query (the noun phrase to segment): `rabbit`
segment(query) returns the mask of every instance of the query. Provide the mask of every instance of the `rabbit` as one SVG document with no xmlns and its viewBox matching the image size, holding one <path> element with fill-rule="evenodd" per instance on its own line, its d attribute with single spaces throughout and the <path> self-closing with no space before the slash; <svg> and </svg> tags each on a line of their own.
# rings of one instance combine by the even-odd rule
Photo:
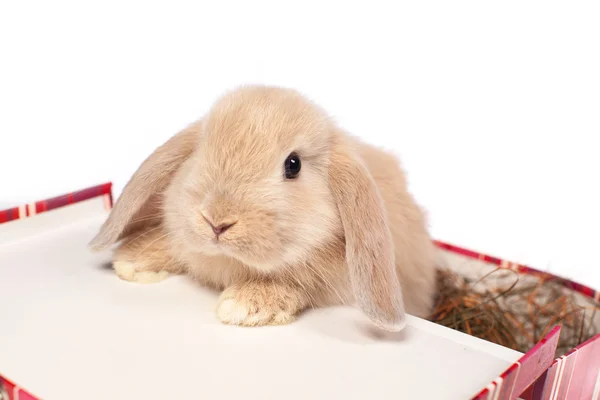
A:
<svg viewBox="0 0 600 400">
<path fill-rule="evenodd" d="M 429 234 L 425 214 L 408 191 L 405 173 L 394 155 L 364 142 L 340 128 L 322 108 L 294 89 L 264 85 L 249 85 L 235 88 L 221 95 L 205 115 L 172 137 L 145 160 L 129 181 L 97 235 L 90 243 L 91 250 L 100 251 L 120 242 L 113 255 L 113 266 L 119 278 L 136 282 L 154 282 L 163 280 L 170 274 L 187 274 L 202 285 L 220 291 L 215 314 L 222 323 L 241 326 L 281 325 L 291 323 L 303 311 L 310 308 L 344 305 L 357 306 L 377 327 L 395 333 L 406 326 L 406 313 L 425 319 L 431 314 L 436 290 L 435 249 Z"/>
</svg>

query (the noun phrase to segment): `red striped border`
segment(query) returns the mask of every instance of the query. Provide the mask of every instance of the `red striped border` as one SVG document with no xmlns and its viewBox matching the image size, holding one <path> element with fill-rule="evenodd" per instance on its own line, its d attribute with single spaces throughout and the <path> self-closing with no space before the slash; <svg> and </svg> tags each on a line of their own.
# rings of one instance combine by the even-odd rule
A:
<svg viewBox="0 0 600 400">
<path fill-rule="evenodd" d="M 474 400 L 503 400 L 514 399 L 523 393 L 526 389 L 537 381 L 539 377 L 543 375 L 552 364 L 554 360 L 555 353 L 558 343 L 561 326 L 556 326 L 551 330 L 549 334 L 540 341 L 535 346 L 491 383 L 471 399 Z"/>
<path fill-rule="evenodd" d="M 597 335 L 554 361 L 550 367 L 538 381 L 527 390 L 522 397 L 526 400 L 565 400 L 594 399 L 594 395 L 600 396 L 600 335 Z"/>
<path fill-rule="evenodd" d="M 573 281 L 559 277 L 550 273 L 546 272 L 524 265 L 508 261 L 495 257 L 469 250 L 440 241 L 434 241 L 437 246 L 447 251 L 461 255 L 470 258 L 479 260 L 504 268 L 510 269 L 520 273 L 533 275 L 550 280 L 559 280 L 563 286 L 574 291 L 593 299 L 600 300 L 600 292 L 589 287 Z"/>
<path fill-rule="evenodd" d="M 32 216 L 38 214 L 53 210 L 93 198 L 102 196 L 106 196 L 108 203 L 108 208 L 112 207 L 113 203 L 112 192 L 112 183 L 107 183 L 87 188 L 79 191 L 24 205 L 1 211 L 0 212 L 0 224 Z"/>
<path fill-rule="evenodd" d="M 40 400 L 40 398 L 34 396 L 30 393 L 26 391 L 11 381 L 1 375 L 0 376 L 0 394 L 4 394 L 8 395 L 8 399 L 13 400 Z"/>
</svg>

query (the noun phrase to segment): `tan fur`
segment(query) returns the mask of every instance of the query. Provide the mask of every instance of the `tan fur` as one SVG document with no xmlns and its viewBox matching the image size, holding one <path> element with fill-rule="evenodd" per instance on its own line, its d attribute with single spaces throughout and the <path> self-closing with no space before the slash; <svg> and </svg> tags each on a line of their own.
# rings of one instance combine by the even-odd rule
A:
<svg viewBox="0 0 600 400">
<path fill-rule="evenodd" d="M 148 158 L 132 178 L 92 245 L 96 249 L 105 248 L 125 237 L 114 255 L 114 263 L 130 263 L 134 272 L 120 273 L 124 279 L 137 280 L 135 272 L 164 273 L 187 273 L 204 285 L 223 291 L 218 303 L 217 315 L 223 322 L 248 326 L 288 323 L 304 308 L 356 303 L 377 325 L 390 330 L 400 330 L 404 324 L 404 312 L 426 318 L 431 310 L 435 289 L 434 248 L 427 231 L 425 216 L 408 192 L 404 174 L 394 156 L 351 137 L 334 124 L 321 109 L 293 90 L 253 85 L 229 93 L 217 101 L 206 117 L 175 136 Z M 301 156 L 302 167 L 297 180 L 284 180 L 283 167 L 285 158 L 294 150 Z M 235 224 L 216 239 L 208 220 L 214 225 Z"/>
</svg>

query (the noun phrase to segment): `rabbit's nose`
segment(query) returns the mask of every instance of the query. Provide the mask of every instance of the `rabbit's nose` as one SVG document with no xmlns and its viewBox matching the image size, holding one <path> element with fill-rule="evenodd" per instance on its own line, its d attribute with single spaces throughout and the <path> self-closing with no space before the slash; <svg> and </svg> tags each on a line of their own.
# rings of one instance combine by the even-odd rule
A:
<svg viewBox="0 0 600 400">
<path fill-rule="evenodd" d="M 216 227 L 211 224 L 210 224 L 212 229 L 216 236 L 217 235 L 218 236 L 226 231 L 234 225 L 235 225 L 235 221 L 234 223 L 227 223 L 221 224 L 217 226 Z"/>
<path fill-rule="evenodd" d="M 235 221 L 231 223 L 222 223 L 217 225 L 213 223 L 213 222 L 203 215 L 202 216 L 205 221 L 212 229 L 217 238 L 223 233 L 229 229 L 237 223 L 237 221 Z"/>
</svg>

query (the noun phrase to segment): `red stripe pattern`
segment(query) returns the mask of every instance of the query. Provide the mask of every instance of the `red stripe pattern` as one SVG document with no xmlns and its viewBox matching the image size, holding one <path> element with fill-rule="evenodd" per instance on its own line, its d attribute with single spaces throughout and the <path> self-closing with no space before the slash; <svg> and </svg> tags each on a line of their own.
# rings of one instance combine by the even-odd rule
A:
<svg viewBox="0 0 600 400">
<path fill-rule="evenodd" d="M 524 400 L 567 400 L 576 399 L 587 400 L 600 398 L 600 334 L 577 347 L 562 357 L 556 359 L 542 377 L 522 396 Z"/>
<path fill-rule="evenodd" d="M 20 207 L 16 207 L 6 210 L 0 211 L 0 224 L 23 218 L 29 217 L 33 215 L 57 209 L 68 205 L 73 204 L 93 198 L 106 195 L 109 196 L 111 207 L 113 203 L 112 194 L 112 183 L 106 183 L 104 184 L 91 187 L 75 192 L 40 201 Z"/>
<path fill-rule="evenodd" d="M 0 400 L 40 400 L 40 398 L 34 396 L 30 393 L 21 388 L 6 378 L 0 375 Z"/>
<path fill-rule="evenodd" d="M 553 361 L 558 343 L 560 331 L 560 326 L 557 326 L 551 330 L 549 334 L 538 343 L 528 352 L 473 398 L 473 400 L 503 400 L 514 399 L 522 393 L 540 377 L 549 368 Z"/>
</svg>

